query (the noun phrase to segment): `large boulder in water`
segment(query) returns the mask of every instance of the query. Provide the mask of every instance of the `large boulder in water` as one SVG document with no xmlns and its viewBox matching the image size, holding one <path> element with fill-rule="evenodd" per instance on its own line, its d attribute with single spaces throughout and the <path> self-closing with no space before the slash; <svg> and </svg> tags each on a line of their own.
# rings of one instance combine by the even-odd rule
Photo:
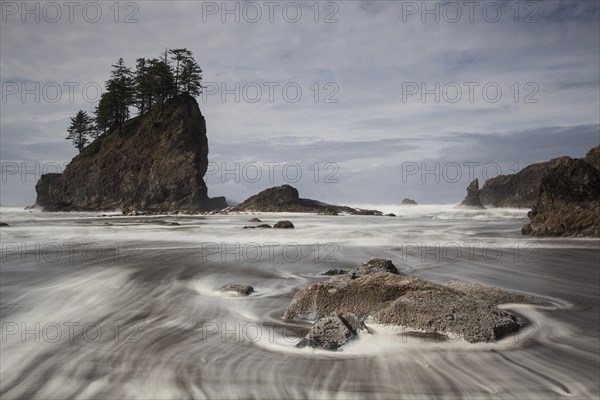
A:
<svg viewBox="0 0 600 400">
<path fill-rule="evenodd" d="M 462 338 L 469 342 L 493 341 L 506 334 L 514 332 L 525 324 L 512 314 L 497 307 L 497 301 L 505 302 L 509 299 L 523 301 L 524 299 L 510 296 L 512 292 L 507 292 L 502 296 L 497 295 L 503 291 L 494 287 L 495 291 L 486 298 L 482 293 L 487 293 L 484 285 L 470 291 L 464 289 L 458 290 L 450 286 L 438 284 L 414 277 L 398 275 L 387 272 L 378 272 L 356 278 L 348 275 L 336 276 L 324 282 L 317 282 L 297 292 L 283 317 L 287 319 L 297 318 L 313 320 L 342 313 L 351 313 L 362 319 L 367 318 L 376 323 L 399 326 L 408 330 L 434 332 Z"/>
<path fill-rule="evenodd" d="M 294 229 L 295 227 L 292 222 L 285 220 L 284 221 L 280 221 L 273 225 L 273 228 L 280 229 Z"/>
<path fill-rule="evenodd" d="M 271 212 L 312 212 L 316 213 L 323 212 L 327 210 L 333 210 L 337 212 L 353 212 L 353 208 L 342 206 L 335 206 L 320 202 L 316 200 L 300 198 L 298 190 L 288 184 L 266 189 L 257 194 L 250 197 L 230 210 L 233 212 L 248 211 Z"/>
<path fill-rule="evenodd" d="M 243 202 L 234 207 L 229 211 L 236 212 L 293 212 L 322 213 L 326 215 L 336 215 L 341 212 L 353 214 L 370 215 L 381 215 L 382 213 L 376 210 L 362 210 L 344 206 L 332 205 L 315 200 L 310 199 L 300 198 L 298 190 L 288 184 L 266 189 L 255 195 L 248 198 Z"/>
</svg>

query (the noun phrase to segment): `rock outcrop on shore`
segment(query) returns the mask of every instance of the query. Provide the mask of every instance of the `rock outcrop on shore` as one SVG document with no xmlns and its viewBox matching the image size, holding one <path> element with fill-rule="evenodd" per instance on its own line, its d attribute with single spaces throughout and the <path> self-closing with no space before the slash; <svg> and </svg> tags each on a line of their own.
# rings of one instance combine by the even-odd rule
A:
<svg viewBox="0 0 600 400">
<path fill-rule="evenodd" d="M 327 281 L 315 283 L 297 292 L 284 314 L 285 319 L 299 318 L 316 321 L 337 316 L 343 313 L 350 313 L 361 321 L 365 319 L 375 323 L 397 326 L 409 331 L 420 332 L 431 332 L 458 337 L 470 342 L 485 342 L 494 341 L 523 327 L 525 323 L 514 315 L 497 307 L 500 303 L 519 303 L 546 304 L 543 300 L 534 297 L 481 284 L 451 280 L 446 286 L 414 277 L 406 276 L 391 272 L 381 272 L 374 268 L 372 272 L 361 276 L 345 274 L 331 277 Z M 390 260 L 376 259 L 376 264 L 394 265 Z M 344 338 L 351 336 L 342 333 Z M 334 323 L 327 320 L 328 325 Z"/>
<path fill-rule="evenodd" d="M 494 178 L 487 180 L 479 191 L 480 200 L 484 206 L 497 207 L 524 208 L 531 208 L 538 198 L 541 181 L 548 170 L 561 162 L 568 157 L 560 157 L 548 161 L 532 164 L 524 168 L 520 171 L 514 174 L 508 175 L 500 175 Z"/>
<path fill-rule="evenodd" d="M 322 212 L 329 208 L 337 211 L 338 207 L 329 205 L 315 200 L 300 198 L 298 190 L 288 184 L 266 189 L 257 194 L 250 197 L 243 202 L 237 205 L 231 209 L 232 212 L 243 211 L 276 212 Z"/>
<path fill-rule="evenodd" d="M 348 213 L 354 215 L 382 215 L 381 211 L 373 210 L 366 210 L 343 206 L 331 205 L 316 200 L 300 198 L 298 190 L 288 184 L 266 189 L 257 194 L 250 197 L 230 210 L 232 212 L 293 212 L 322 213 L 328 215 L 337 215 L 337 213 Z"/>
<path fill-rule="evenodd" d="M 585 159 L 572 159 L 568 157 L 563 158 L 544 175 L 540 187 L 538 198 L 532 209 L 528 214 L 530 222 L 523 227 L 522 234 L 537 236 L 585 236 L 600 237 L 600 171 L 592 164 L 598 162 L 598 147 L 588 153 Z M 588 162 L 588 158 L 592 163 Z"/>
<path fill-rule="evenodd" d="M 546 162 L 533 164 L 513 175 L 502 175 L 486 181 L 482 189 L 478 189 L 477 178 L 468 186 L 466 199 L 459 205 L 482 208 L 484 204 L 495 207 L 532 207 L 528 215 L 530 222 L 522 228 L 522 234 L 536 236 L 587 236 L 600 237 L 600 146 L 596 146 L 587 152 L 586 156 L 580 160 L 567 157 L 559 157 Z"/>
<path fill-rule="evenodd" d="M 600 170 L 600 145 L 589 150 L 584 158 L 585 161 L 589 164 L 593 166 L 597 169 Z"/>
<path fill-rule="evenodd" d="M 102 134 L 71 161 L 62 174 L 46 174 L 41 176 L 36 186 L 37 198 L 36 203 L 47 211 L 89 211 L 123 209 L 148 212 L 205 211 L 228 207 L 224 197 L 208 198 L 206 185 L 203 179 L 208 167 L 208 145 L 205 120 L 195 99 L 188 95 L 181 95 L 168 101 L 160 116 L 146 115 L 134 118 L 124 123 L 121 129 Z"/>
<path fill-rule="evenodd" d="M 477 178 L 471 182 L 467 188 L 467 195 L 465 199 L 459 204 L 459 207 L 465 207 L 478 208 L 483 209 L 484 207 L 480 200 L 480 196 L 479 183 Z"/>
</svg>

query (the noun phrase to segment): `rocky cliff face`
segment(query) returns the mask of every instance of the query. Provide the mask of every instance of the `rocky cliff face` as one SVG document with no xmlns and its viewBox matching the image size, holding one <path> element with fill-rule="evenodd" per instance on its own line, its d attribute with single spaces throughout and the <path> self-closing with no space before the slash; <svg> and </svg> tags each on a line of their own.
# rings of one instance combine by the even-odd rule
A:
<svg viewBox="0 0 600 400">
<path fill-rule="evenodd" d="M 600 170 L 600 145 L 589 150 L 586 155 L 584 159 L 585 161 L 593 166 L 597 169 Z"/>
<path fill-rule="evenodd" d="M 530 165 L 515 174 L 509 175 L 501 175 L 486 181 L 479 193 L 482 204 L 486 206 L 497 207 L 531 208 L 538 198 L 541 181 L 543 177 L 549 169 L 568 158 L 569 157 L 560 157 L 548 161 Z"/>
<path fill-rule="evenodd" d="M 523 234 L 538 236 L 589 236 L 600 237 L 600 171 L 584 159 L 573 159 L 566 157 L 549 170 L 542 179 L 538 199 L 529 213 L 530 223 L 525 225 L 522 230 Z"/>
<path fill-rule="evenodd" d="M 36 186 L 37 196 L 36 204 L 48 211 L 64 211 L 79 210 L 84 211 L 124 209 L 156 212 L 183 211 L 202 211 L 225 208 L 227 204 L 224 198 L 209 199 L 203 178 L 208 167 L 208 145 L 205 120 L 194 98 L 188 95 L 183 95 L 169 101 L 160 116 L 145 115 L 128 121 L 122 126 L 121 133 L 117 130 L 103 134 L 72 160 L 62 174 L 48 174 L 41 177 Z"/>
</svg>

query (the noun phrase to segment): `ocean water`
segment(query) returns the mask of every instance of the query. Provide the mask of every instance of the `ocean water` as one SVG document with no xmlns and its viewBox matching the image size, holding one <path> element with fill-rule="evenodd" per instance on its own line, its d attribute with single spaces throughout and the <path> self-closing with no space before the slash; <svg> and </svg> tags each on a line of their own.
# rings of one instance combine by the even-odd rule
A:
<svg viewBox="0 0 600 400">
<path fill-rule="evenodd" d="M 540 239 L 521 236 L 520 227 L 527 222 L 526 209 L 459 210 L 449 206 L 370 206 L 398 215 L 394 217 L 251 213 L 234 215 L 181 216 L 121 216 L 116 213 L 47 213 L 2 207 L 1 220 L 11 226 L 1 228 L 0 299 L 1 342 L 0 347 L 0 394 L 2 399 L 33 398 L 53 399 L 290 398 L 416 398 L 516 398 L 520 399 L 598 398 L 600 367 L 600 239 Z M 390 258 L 402 272 L 442 283 L 452 279 L 476 281 L 544 297 L 550 306 L 502 305 L 529 321 L 527 329 L 494 343 L 470 344 L 429 334 L 415 335 L 398 328 L 371 325 L 374 334 L 363 336 L 337 352 L 293 347 L 311 326 L 307 322 L 282 320 L 284 312 L 297 290 L 324 278 L 318 274 L 326 269 L 356 266 L 372 257 Z M 243 229 L 254 216 L 269 224 L 288 219 L 297 227 L 292 230 Z M 256 292 L 246 298 L 219 292 L 228 283 L 251 283 Z"/>
</svg>

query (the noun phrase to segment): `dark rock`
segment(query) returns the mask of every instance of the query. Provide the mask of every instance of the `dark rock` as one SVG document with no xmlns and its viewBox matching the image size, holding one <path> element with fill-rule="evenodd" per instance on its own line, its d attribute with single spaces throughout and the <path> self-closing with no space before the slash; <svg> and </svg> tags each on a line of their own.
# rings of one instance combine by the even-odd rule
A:
<svg viewBox="0 0 600 400">
<path fill-rule="evenodd" d="M 37 194 L 36 203 L 37 206 L 45 207 L 49 207 L 55 202 L 51 197 L 51 193 L 55 194 L 61 190 L 62 184 L 62 173 L 49 173 L 41 175 L 36 184 L 35 189 Z"/>
<path fill-rule="evenodd" d="M 255 195 L 250 197 L 243 202 L 237 205 L 230 210 L 233 212 L 254 211 L 265 212 L 303 212 L 318 213 L 322 212 L 328 208 L 332 208 L 337 212 L 352 212 L 356 210 L 354 208 L 342 206 L 336 206 L 309 199 L 304 199 L 299 197 L 298 190 L 289 185 L 281 185 L 283 186 L 274 187 L 267 189 Z"/>
<path fill-rule="evenodd" d="M 537 163 L 527 166 L 517 173 L 509 175 L 500 175 L 494 178 L 487 180 L 479 192 L 481 202 L 484 206 L 499 207 L 524 208 L 531 208 L 537 200 L 542 179 L 549 169 L 563 161 L 567 157 L 559 157 L 546 162 Z"/>
<path fill-rule="evenodd" d="M 353 211 L 352 210 L 351 215 L 371 215 L 380 216 L 384 214 L 381 211 L 375 210 L 357 209 Z"/>
<path fill-rule="evenodd" d="M 355 269 L 350 273 L 354 276 L 362 276 L 374 273 L 381 272 L 388 272 L 394 274 L 399 274 L 398 270 L 391 260 L 384 259 L 380 258 L 372 258 Z"/>
<path fill-rule="evenodd" d="M 328 207 L 323 211 L 323 215 L 328 215 L 337 216 L 338 214 L 338 213 L 334 208 Z"/>
<path fill-rule="evenodd" d="M 180 226 L 180 224 L 176 222 L 172 222 L 168 223 L 168 226 Z"/>
<path fill-rule="evenodd" d="M 267 224 L 259 224 L 261 225 L 253 226 L 245 226 L 242 228 L 247 229 L 264 228 L 264 229 L 269 228 L 271 228 L 271 226 Z"/>
<path fill-rule="evenodd" d="M 219 211 L 224 209 L 228 207 L 227 200 L 226 202 L 226 197 L 222 196 L 217 196 L 219 197 L 208 198 L 206 205 L 206 208 L 202 211 Z"/>
<path fill-rule="evenodd" d="M 461 283 L 453 283 L 442 285 L 417 278 L 382 272 L 378 272 L 353 279 L 351 276 L 335 276 L 324 282 L 317 282 L 297 292 L 284 315 L 285 319 L 300 318 L 316 319 L 345 313 L 351 313 L 362 319 L 369 317 L 376 323 L 399 326 L 409 330 L 423 331 L 458 336 L 469 342 L 493 341 L 522 327 L 524 323 L 514 315 L 497 307 L 497 303 L 530 301 L 529 297 L 484 285 Z"/>
<path fill-rule="evenodd" d="M 4 222 L 0 222 L 0 226 L 3 227 L 7 227 L 11 226 L 9 224 Z"/>
<path fill-rule="evenodd" d="M 280 221 L 273 225 L 273 228 L 284 229 L 291 229 L 295 228 L 293 224 L 289 221 L 285 220 L 287 221 Z"/>
<path fill-rule="evenodd" d="M 418 203 L 414 200 L 406 198 L 402 200 L 401 204 L 404 205 L 417 205 Z"/>
<path fill-rule="evenodd" d="M 258 218 L 253 218 L 248 221 L 250 222 L 263 222 Z"/>
<path fill-rule="evenodd" d="M 479 196 L 479 184 L 477 178 L 471 182 L 467 188 L 467 195 L 465 199 L 458 205 L 461 207 L 466 207 L 479 208 L 483 209 L 484 207 L 481 202 Z"/>
<path fill-rule="evenodd" d="M 361 320 L 353 314 L 349 313 L 341 313 L 340 315 L 324 317 L 318 320 L 312 327 L 306 337 L 295 346 L 301 348 L 308 346 L 315 348 L 317 347 L 335 351 L 353 339 L 358 337 L 358 332 L 363 331 L 368 332 L 367 328 Z"/>
<path fill-rule="evenodd" d="M 254 292 L 254 288 L 252 286 L 245 284 L 229 284 L 221 289 L 221 292 L 232 292 L 236 293 L 241 296 L 247 296 Z"/>
<path fill-rule="evenodd" d="M 143 115 L 126 121 L 121 129 L 102 134 L 71 161 L 62 174 L 46 174 L 41 176 L 36 186 L 37 196 L 36 203 L 48 211 L 66 211 L 77 210 L 84 211 L 121 209 L 157 212 L 166 212 L 180 210 L 205 211 L 227 207 L 224 197 L 209 199 L 203 178 L 208 167 L 208 145 L 205 120 L 195 99 L 188 95 L 181 95 L 168 101 L 160 116 Z"/>
<path fill-rule="evenodd" d="M 537 201 L 528 215 L 530 223 L 525 225 L 522 230 L 523 234 L 535 236 L 585 236 L 600 237 L 600 171 L 591 164 L 582 159 L 572 159 L 567 157 L 550 169 L 542 179 L 539 196 Z"/>
<path fill-rule="evenodd" d="M 600 170 L 600 145 L 589 150 L 586 155 L 584 159 L 585 161 L 593 166 L 597 169 Z"/>
<path fill-rule="evenodd" d="M 341 275 L 345 275 L 349 273 L 350 272 L 349 270 L 341 269 L 330 269 L 320 273 L 320 275 L 329 276 Z"/>
<path fill-rule="evenodd" d="M 384 216 L 395 217 L 397 216 L 393 213 L 387 213 L 389 214 L 384 214 L 386 215 Z"/>
</svg>

